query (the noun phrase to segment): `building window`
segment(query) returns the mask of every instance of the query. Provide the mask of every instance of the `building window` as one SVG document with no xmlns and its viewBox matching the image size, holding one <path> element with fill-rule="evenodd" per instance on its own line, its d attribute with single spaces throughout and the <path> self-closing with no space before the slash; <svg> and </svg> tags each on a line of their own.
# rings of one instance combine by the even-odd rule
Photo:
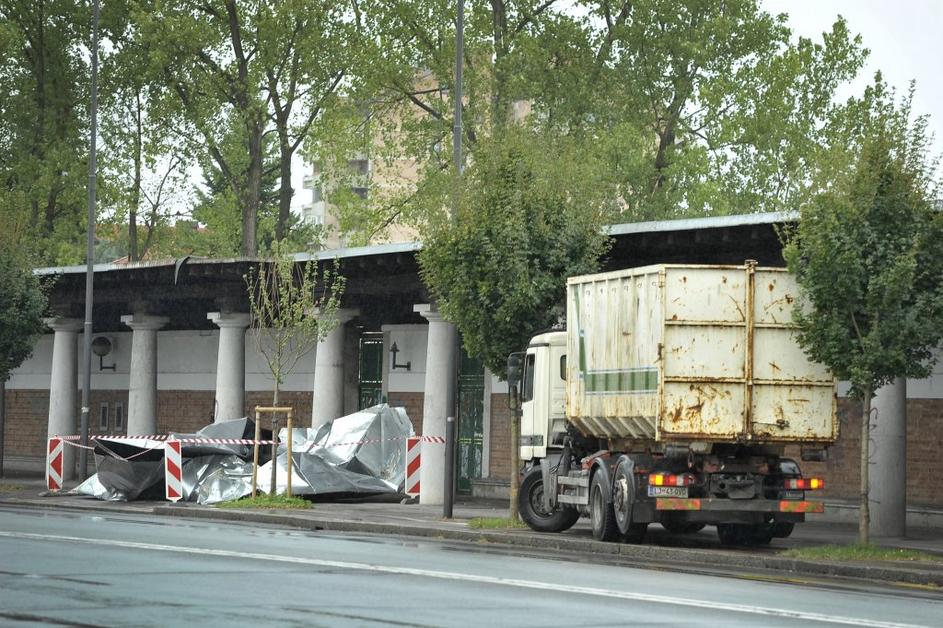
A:
<svg viewBox="0 0 943 628">
<path fill-rule="evenodd" d="M 367 175 L 369 172 L 369 160 L 365 159 L 355 159 L 349 161 L 349 167 L 354 174 L 363 175 Z"/>
<path fill-rule="evenodd" d="M 115 404 L 115 431 L 118 432 L 122 431 L 124 428 L 124 424 L 123 405 L 120 401 Z"/>
<path fill-rule="evenodd" d="M 524 374 L 521 398 L 521 401 L 530 401 L 534 398 L 535 353 L 531 353 L 526 356 L 524 368 Z"/>
<path fill-rule="evenodd" d="M 317 203 L 323 201 L 322 192 L 320 186 L 315 185 L 312 189 L 312 195 L 313 203 Z"/>
<path fill-rule="evenodd" d="M 356 186 L 351 188 L 351 190 L 354 194 L 360 198 L 366 200 L 368 192 L 367 187 Z"/>
<path fill-rule="evenodd" d="M 100 404 L 99 427 L 99 431 L 107 433 L 109 426 L 109 405 L 107 402 L 103 402 Z"/>
</svg>

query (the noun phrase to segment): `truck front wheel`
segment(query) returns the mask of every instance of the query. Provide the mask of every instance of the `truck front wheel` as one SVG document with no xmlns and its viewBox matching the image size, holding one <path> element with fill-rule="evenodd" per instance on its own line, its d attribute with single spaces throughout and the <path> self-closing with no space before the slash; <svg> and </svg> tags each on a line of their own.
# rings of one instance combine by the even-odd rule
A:
<svg viewBox="0 0 943 628">
<path fill-rule="evenodd" d="M 562 532 L 572 527 L 579 519 L 579 512 L 573 508 L 558 508 L 549 512 L 544 504 L 544 491 L 542 474 L 540 467 L 534 467 L 527 473 L 522 481 L 519 492 L 519 513 L 523 521 L 534 530 L 542 532 Z"/>
<path fill-rule="evenodd" d="M 593 535 L 597 540 L 609 542 L 618 540 L 621 535 L 616 521 L 614 509 L 609 496 L 609 489 L 601 472 L 597 472 L 593 477 L 590 490 L 590 513 Z"/>
</svg>

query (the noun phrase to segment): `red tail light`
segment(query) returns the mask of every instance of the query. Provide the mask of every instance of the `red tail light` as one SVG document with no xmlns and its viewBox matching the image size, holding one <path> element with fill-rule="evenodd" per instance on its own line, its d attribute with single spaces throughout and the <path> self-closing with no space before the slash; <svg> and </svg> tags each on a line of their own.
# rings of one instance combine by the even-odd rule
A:
<svg viewBox="0 0 943 628">
<path fill-rule="evenodd" d="M 819 478 L 795 478 L 793 479 L 788 479 L 784 481 L 784 488 L 792 490 L 819 490 L 824 489 L 824 480 Z"/>
<path fill-rule="evenodd" d="M 668 473 L 657 473 L 649 475 L 649 485 L 654 486 L 687 486 L 695 484 L 695 478 L 693 474 L 686 473 L 677 475 Z"/>
</svg>

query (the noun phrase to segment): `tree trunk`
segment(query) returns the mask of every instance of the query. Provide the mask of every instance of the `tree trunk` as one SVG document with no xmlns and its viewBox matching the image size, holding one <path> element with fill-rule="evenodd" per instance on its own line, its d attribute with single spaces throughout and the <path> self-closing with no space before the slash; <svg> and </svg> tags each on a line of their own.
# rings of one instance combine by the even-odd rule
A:
<svg viewBox="0 0 943 628">
<path fill-rule="evenodd" d="M 507 127 L 509 122 L 509 107 L 507 89 L 507 71 L 505 66 L 508 47 L 507 18 L 506 14 L 507 8 L 504 1 L 492 0 L 492 32 L 494 52 L 492 91 L 492 131 L 495 136 L 500 136 Z"/>
<path fill-rule="evenodd" d="M 291 164 L 292 152 L 286 128 L 284 132 L 280 128 L 279 133 L 280 163 L 280 173 L 279 208 L 275 231 L 275 239 L 280 241 L 286 236 L 287 226 L 290 215 L 290 209 L 293 192 L 291 181 L 292 168 Z"/>
<path fill-rule="evenodd" d="M 257 239 L 256 234 L 261 195 L 261 185 L 263 165 L 263 133 L 262 124 L 253 121 L 247 128 L 248 140 L 249 163 L 241 210 L 242 216 L 242 232 L 241 255 L 254 258 L 257 254 Z"/>
<path fill-rule="evenodd" d="M 520 434 L 520 413 L 516 410 L 512 410 L 510 422 L 511 432 L 511 445 L 510 450 L 511 470 L 509 494 L 509 519 L 513 522 L 519 520 L 518 503 L 518 499 L 520 476 L 519 470 L 520 466 L 520 454 L 519 450 Z"/>
<path fill-rule="evenodd" d="M 272 411 L 272 438 L 273 444 L 271 445 L 272 459 L 270 494 L 273 496 L 277 494 L 276 484 L 277 474 L 276 476 L 277 458 L 277 446 L 274 441 L 277 441 L 277 414 Z M 273 401 L 272 406 L 277 408 L 279 401 L 279 385 L 277 377 L 276 378 L 273 396 Z"/>
<path fill-rule="evenodd" d="M 869 532 L 870 521 L 869 498 L 869 462 L 870 412 L 872 397 L 872 390 L 864 390 L 862 400 L 860 462 L 860 494 L 859 517 L 859 545 L 866 545 L 870 543 Z"/>
<path fill-rule="evenodd" d="M 4 473 L 3 469 L 4 449 L 4 433 L 5 411 L 5 390 L 6 381 L 0 381 L 0 478 L 3 478 Z"/>
<path fill-rule="evenodd" d="M 139 260 L 137 220 L 137 214 L 140 200 L 142 167 L 142 126 L 141 113 L 140 90 L 137 90 L 135 96 L 136 102 L 135 119 L 136 123 L 134 153 L 134 173 L 132 193 L 129 205 L 129 220 L 128 224 L 129 236 L 129 261 L 133 262 Z"/>
</svg>

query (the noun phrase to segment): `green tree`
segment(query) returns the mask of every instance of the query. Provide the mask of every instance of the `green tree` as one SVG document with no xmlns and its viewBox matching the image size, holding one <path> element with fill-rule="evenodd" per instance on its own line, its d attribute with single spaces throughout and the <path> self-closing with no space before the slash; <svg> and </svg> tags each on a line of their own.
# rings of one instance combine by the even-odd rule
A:
<svg viewBox="0 0 943 628">
<path fill-rule="evenodd" d="M 69 0 L 37 0 L 33 2 L 3 0 L 0 4 L 0 113 L 0 214 L 4 224 L 22 221 L 31 227 L 24 241 L 35 248 L 41 263 L 74 263 L 84 258 L 85 193 L 87 178 L 86 102 L 88 69 L 83 51 L 89 32 L 90 16 L 87 5 Z"/>
<path fill-rule="evenodd" d="M 637 0 L 614 7 L 609 0 L 586 1 L 605 26 L 593 36 L 611 42 L 604 70 L 588 78 L 598 85 L 586 105 L 600 124 L 599 132 L 629 220 L 646 220 L 683 215 L 738 213 L 792 209 L 804 199 L 822 163 L 822 148 L 832 144 L 831 128 L 844 107 L 833 103 L 837 88 L 857 76 L 866 55 L 859 38 L 852 35 L 840 17 L 818 43 L 792 35 L 784 15 L 773 16 L 761 9 L 759 0 Z"/>
<path fill-rule="evenodd" d="M 265 359 L 273 380 L 273 406 L 278 406 L 280 389 L 285 377 L 291 373 L 300 359 L 310 352 L 338 323 L 336 315 L 345 286 L 345 279 L 337 272 L 338 268 L 318 270 L 316 262 L 297 263 L 282 242 L 276 241 L 272 244 L 271 257 L 254 268 L 245 276 L 250 304 L 251 326 L 257 350 Z"/>
<path fill-rule="evenodd" d="M 852 146 L 854 155 L 831 188 L 818 195 L 801 211 L 800 223 L 786 244 L 784 254 L 800 285 L 801 302 L 794 314 L 800 343 L 811 358 L 830 367 L 837 377 L 851 382 L 851 396 L 861 403 L 861 465 L 859 540 L 863 544 L 869 541 L 869 437 L 872 396 L 877 389 L 899 377 L 928 377 L 934 362 L 933 352 L 943 340 L 943 215 L 938 209 L 935 182 L 936 162 L 928 157 L 927 118 L 911 118 L 912 89 L 899 103 L 879 78 L 866 92 L 859 122 L 860 140 Z"/>
<path fill-rule="evenodd" d="M 468 353 L 480 357 L 488 368 L 504 377 L 508 353 L 521 349 L 535 332 L 558 323 L 563 314 L 566 277 L 595 270 L 608 241 L 602 230 L 602 195 L 597 183 L 598 166 L 575 145 L 556 139 L 542 137 L 526 129 L 508 129 L 501 139 L 480 147 L 461 197 L 461 206 L 454 222 L 445 221 L 432 231 L 420 254 L 421 274 L 446 319 L 456 324 Z M 518 443 L 519 428 L 515 413 L 511 420 L 510 517 L 516 521 L 519 476 Z"/>
<path fill-rule="evenodd" d="M 0 385 L 6 382 L 13 370 L 29 357 L 38 338 L 44 331 L 43 315 L 47 304 L 44 287 L 32 272 L 31 264 L 19 248 L 19 238 L 11 237 L 14 232 L 7 232 L 0 240 Z"/>
<path fill-rule="evenodd" d="M 113 245 L 126 251 L 130 261 L 136 261 L 148 256 L 173 256 L 174 216 L 184 204 L 185 172 L 193 162 L 187 142 L 180 132 L 185 123 L 179 106 L 162 76 L 152 70 L 148 62 L 148 51 L 139 26 L 132 18 L 131 8 L 136 5 L 135 0 L 111 0 L 103 6 L 102 26 L 106 42 L 101 46 L 100 111 L 101 128 L 100 175 L 100 228 L 103 238 L 108 231 Z"/>
<path fill-rule="evenodd" d="M 258 251 L 257 229 L 263 200 L 263 183 L 272 170 L 279 176 L 278 214 L 275 223 L 276 240 L 283 238 L 290 223 L 291 160 L 324 110 L 335 98 L 349 69 L 359 61 L 357 2 L 347 5 L 326 0 L 282 0 L 271 2 L 173 0 L 169 2 L 139 1 L 133 15 L 141 31 L 151 66 L 174 96 L 187 121 L 191 139 L 188 146 L 203 153 L 221 173 L 240 212 L 240 254 L 252 256 Z M 241 154 L 236 158 L 224 146 L 227 136 L 236 131 Z M 274 137 L 278 156 L 271 165 L 266 163 L 268 136 Z"/>
<path fill-rule="evenodd" d="M 394 223 L 417 227 L 422 234 L 450 207 L 451 181 L 451 138 L 454 108 L 455 2 L 444 0 L 406 0 L 394 3 L 370 0 L 360 3 L 366 32 L 379 44 L 368 51 L 372 62 L 359 69 L 344 106 L 334 110 L 307 150 L 322 163 L 334 190 L 347 188 L 348 162 L 352 155 L 366 155 L 377 173 L 366 200 L 336 193 L 328 197 L 339 212 L 341 228 L 356 241 L 370 240 Z M 586 20 L 568 15 L 566 3 L 541 0 L 495 0 L 466 2 L 464 40 L 462 131 L 467 163 L 474 161 L 479 147 L 525 119 L 528 109 L 545 91 L 567 79 L 562 75 L 582 71 L 572 58 L 590 45 L 584 27 Z M 570 103 L 582 95 L 570 93 Z M 583 122 L 569 118 L 575 127 Z"/>
<path fill-rule="evenodd" d="M 773 16 L 762 10 L 757 0 L 586 0 L 576 3 L 530 0 L 475 1 L 466 3 L 463 141 L 471 164 L 483 140 L 500 136 L 509 125 L 525 124 L 538 131 L 584 142 L 607 174 L 613 199 L 610 223 L 680 216 L 792 209 L 816 187 L 848 106 L 833 103 L 837 88 L 856 76 L 867 53 L 840 18 L 819 42 L 793 36 L 784 15 Z M 342 229 L 359 229 L 369 239 L 394 221 L 418 227 L 424 238 L 429 219 L 449 207 L 450 137 L 454 106 L 454 3 L 437 0 L 408 0 L 404 2 L 363 4 L 369 31 L 386 43 L 358 81 L 347 114 L 347 134 L 340 122 L 311 149 L 320 156 L 340 154 L 341 171 L 351 151 L 365 152 L 381 166 L 408 157 L 419 169 L 385 195 L 371 191 L 367 201 L 339 202 Z"/>
</svg>

